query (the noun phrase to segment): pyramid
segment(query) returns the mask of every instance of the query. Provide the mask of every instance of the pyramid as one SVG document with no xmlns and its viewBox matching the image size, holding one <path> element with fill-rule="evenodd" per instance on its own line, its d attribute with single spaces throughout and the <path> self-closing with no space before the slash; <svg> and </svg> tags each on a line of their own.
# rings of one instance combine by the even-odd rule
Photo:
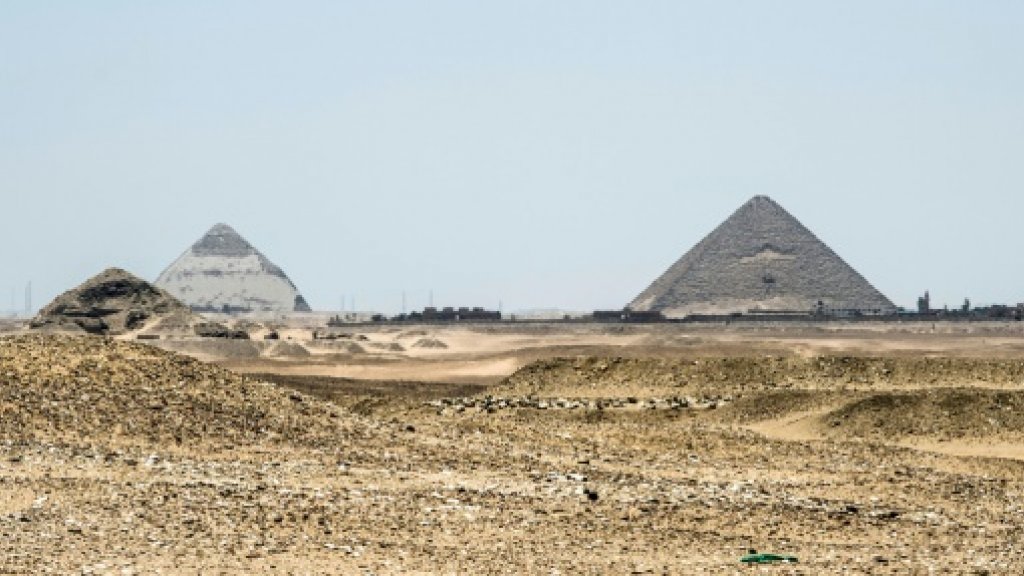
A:
<svg viewBox="0 0 1024 576">
<path fill-rule="evenodd" d="M 284 272 L 228 225 L 220 223 L 215 225 L 201 238 L 159 275 L 155 284 L 199 312 L 309 312 L 310 308 L 295 286 Z"/>
<path fill-rule="evenodd" d="M 41 310 L 28 326 L 33 329 L 84 332 L 105 335 L 114 335 L 151 327 L 167 322 L 189 323 L 194 317 L 186 306 L 164 291 L 122 269 L 110 268 L 85 281 L 80 285 L 62 294 Z"/>
<path fill-rule="evenodd" d="M 766 196 L 755 196 L 689 251 L 629 304 L 629 308 L 638 311 L 659 311 L 670 317 L 681 317 L 693 314 L 768 313 L 808 313 L 818 311 L 838 315 L 895 313 L 896 308 L 890 301 L 782 207 Z"/>
</svg>

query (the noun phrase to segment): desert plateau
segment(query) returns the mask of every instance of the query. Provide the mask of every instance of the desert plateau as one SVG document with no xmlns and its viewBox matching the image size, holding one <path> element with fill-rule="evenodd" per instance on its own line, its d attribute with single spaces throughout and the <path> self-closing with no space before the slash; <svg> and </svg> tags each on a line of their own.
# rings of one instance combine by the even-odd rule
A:
<svg viewBox="0 0 1024 576">
<path fill-rule="evenodd" d="M 239 340 L 170 336 L 144 342 L 122 337 L 25 333 L 10 326 L 0 342 L 0 574 L 1015 574 L 1024 566 L 1022 520 L 1024 513 L 1024 336 L 1018 323 L 945 323 L 716 326 L 614 326 L 557 324 L 353 326 L 331 332 L 298 323 L 270 326 L 246 323 L 252 335 L 274 330 L 279 340 Z M 739 561 L 750 549 L 798 557 L 798 562 L 750 567 Z"/>
</svg>

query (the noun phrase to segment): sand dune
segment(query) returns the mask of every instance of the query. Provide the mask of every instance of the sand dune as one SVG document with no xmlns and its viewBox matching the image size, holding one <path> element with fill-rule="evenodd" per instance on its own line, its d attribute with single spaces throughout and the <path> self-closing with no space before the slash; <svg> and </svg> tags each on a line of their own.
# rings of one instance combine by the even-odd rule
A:
<svg viewBox="0 0 1024 576">
<path fill-rule="evenodd" d="M 827 332 L 820 346 L 811 332 L 686 332 L 638 328 L 560 332 L 548 328 L 515 332 L 427 327 L 353 334 L 350 343 L 444 341 L 450 348 L 399 352 L 367 347 L 365 353 L 332 352 L 300 339 L 250 342 L 257 353 L 244 357 L 210 339 L 158 340 L 216 360 L 219 366 L 141 344 L 93 337 L 0 337 L 0 573 L 20 573 L 429 574 L 637 574 L 746 573 L 738 559 L 749 548 L 795 555 L 800 564 L 764 570 L 812 574 L 1015 574 L 1023 566 L 1020 494 L 1024 493 L 1022 361 L 1003 352 L 1017 345 L 1004 333 L 1007 347 L 987 356 L 989 335 L 963 338 L 841 333 L 842 346 Z M 267 355 L 275 348 L 308 347 L 309 357 Z M 245 378 L 223 365 L 267 373 Z"/>
</svg>

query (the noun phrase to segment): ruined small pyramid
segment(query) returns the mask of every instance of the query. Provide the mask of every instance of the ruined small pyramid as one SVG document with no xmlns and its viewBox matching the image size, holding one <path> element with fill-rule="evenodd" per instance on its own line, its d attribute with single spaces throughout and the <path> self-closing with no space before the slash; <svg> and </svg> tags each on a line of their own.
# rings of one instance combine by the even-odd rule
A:
<svg viewBox="0 0 1024 576">
<path fill-rule="evenodd" d="M 282 269 L 273 263 L 228 225 L 218 223 L 159 275 L 155 284 L 199 312 L 309 312 L 310 308 L 301 294 Z"/>
<path fill-rule="evenodd" d="M 795 218 L 767 196 L 755 196 L 689 251 L 629 304 L 630 309 L 638 311 L 659 311 L 670 317 L 682 317 L 693 314 L 802 313 L 821 312 L 842 315 L 870 315 L 894 313 L 897 309 L 890 301 Z"/>
<path fill-rule="evenodd" d="M 82 332 L 104 335 L 115 335 L 151 327 L 167 322 L 188 323 L 193 316 L 185 305 L 166 292 L 124 270 L 117 268 L 109 268 L 82 283 L 78 286 L 61 294 L 39 312 L 29 325 L 33 329 Z"/>
</svg>

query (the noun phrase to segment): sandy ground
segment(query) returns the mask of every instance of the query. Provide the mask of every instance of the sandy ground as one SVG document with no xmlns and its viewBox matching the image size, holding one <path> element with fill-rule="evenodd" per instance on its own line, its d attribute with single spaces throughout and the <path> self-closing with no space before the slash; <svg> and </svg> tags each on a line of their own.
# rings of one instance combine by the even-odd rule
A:
<svg viewBox="0 0 1024 576">
<path fill-rule="evenodd" d="M 210 365 L 127 341 L 0 340 L 0 574 L 1020 574 L 1024 567 L 1024 334 L 1018 324 L 967 325 L 705 326 L 417 326 L 340 328 L 335 340 L 312 340 L 309 329 L 281 329 L 282 341 L 215 342 L 192 339 L 162 340 L 155 344 L 209 361 Z M 798 556 L 798 564 L 747 567 L 738 560 L 749 548 Z"/>
<path fill-rule="evenodd" d="M 228 349 L 218 354 L 206 341 L 180 347 L 165 341 L 162 345 L 238 371 L 381 380 L 495 382 L 531 362 L 544 358 L 584 355 L 640 357 L 794 355 L 808 357 L 821 355 L 899 356 L 1015 358 L 1024 356 L 1024 324 L 1012 323 L 912 323 L 902 324 L 840 323 L 821 325 L 788 324 L 768 325 L 665 325 L 515 324 L 467 326 L 448 325 L 390 326 L 360 325 L 332 330 L 337 340 L 312 340 L 311 328 L 281 329 L 280 337 L 302 346 L 310 355 L 292 359 L 286 355 L 270 357 L 264 352 L 237 354 Z M 262 331 L 254 331 L 255 346 L 266 346 Z M 444 347 L 419 347 L 422 341 L 439 343 Z M 360 349 L 354 353 L 348 350 L 353 345 Z"/>
</svg>

